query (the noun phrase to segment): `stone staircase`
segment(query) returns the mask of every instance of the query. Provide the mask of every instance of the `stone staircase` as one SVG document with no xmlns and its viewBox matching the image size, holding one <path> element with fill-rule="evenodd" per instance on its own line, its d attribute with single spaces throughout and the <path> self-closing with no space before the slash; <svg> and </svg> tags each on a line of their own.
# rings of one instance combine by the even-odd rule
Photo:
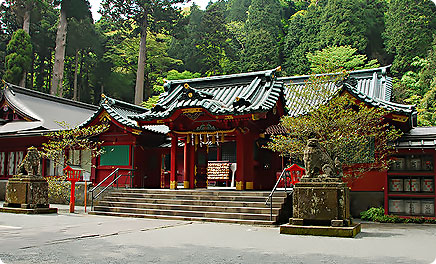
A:
<svg viewBox="0 0 436 264">
<path fill-rule="evenodd" d="M 286 204 L 288 200 L 285 192 L 276 192 L 273 198 L 272 221 L 270 217 L 270 207 L 264 204 L 270 192 L 254 191 L 249 191 L 195 190 L 133 189 L 111 190 L 106 196 L 97 202 L 90 214 L 116 216 L 137 217 L 180 220 L 217 222 L 246 224 L 271 225 L 288 220 L 290 216 Z"/>
</svg>

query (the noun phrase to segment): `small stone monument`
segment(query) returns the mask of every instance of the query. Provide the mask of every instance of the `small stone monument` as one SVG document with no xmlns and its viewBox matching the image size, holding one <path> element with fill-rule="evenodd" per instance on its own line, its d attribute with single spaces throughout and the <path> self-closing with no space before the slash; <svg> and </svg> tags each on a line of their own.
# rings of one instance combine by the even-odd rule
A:
<svg viewBox="0 0 436 264">
<path fill-rule="evenodd" d="M 341 164 L 338 159 L 334 161 L 322 147 L 317 139 L 310 139 L 307 144 L 303 158 L 305 165 L 306 175 L 302 177 L 300 182 L 295 184 L 293 196 L 293 218 L 290 219 L 290 223 L 280 226 L 280 234 L 314 235 L 346 237 L 353 237 L 360 233 L 361 228 L 360 224 L 353 224 L 350 215 L 350 206 L 349 189 L 341 179 L 342 175 Z"/>
<path fill-rule="evenodd" d="M 43 177 L 39 175 L 40 159 L 40 155 L 38 151 L 35 147 L 28 147 L 26 155 L 18 168 L 18 174 L 8 180 L 6 188 L 6 193 L 5 202 L 2 209 L 0 207 L 0 212 L 23 213 L 28 214 L 51 213 L 57 213 L 57 208 L 50 208 L 48 200 L 48 183 Z"/>
</svg>

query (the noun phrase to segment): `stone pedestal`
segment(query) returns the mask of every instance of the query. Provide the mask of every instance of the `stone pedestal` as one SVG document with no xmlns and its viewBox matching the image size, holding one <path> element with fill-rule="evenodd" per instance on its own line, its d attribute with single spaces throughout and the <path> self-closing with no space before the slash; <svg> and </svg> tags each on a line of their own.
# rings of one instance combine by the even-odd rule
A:
<svg viewBox="0 0 436 264">
<path fill-rule="evenodd" d="M 296 184 L 294 188 L 293 199 L 293 217 L 288 225 L 281 225 L 280 232 L 286 234 L 321 235 L 330 236 L 353 237 L 360 232 L 360 224 L 353 225 L 350 216 L 350 201 L 349 188 L 338 178 L 302 178 L 301 182 Z"/>
<path fill-rule="evenodd" d="M 48 195 L 48 184 L 44 177 L 24 175 L 25 176 L 14 177 L 9 179 L 6 188 L 6 193 L 5 202 L 2 209 L 0 207 L 0 212 L 26 213 L 30 214 L 39 213 L 57 213 L 57 208 L 49 208 Z"/>
</svg>

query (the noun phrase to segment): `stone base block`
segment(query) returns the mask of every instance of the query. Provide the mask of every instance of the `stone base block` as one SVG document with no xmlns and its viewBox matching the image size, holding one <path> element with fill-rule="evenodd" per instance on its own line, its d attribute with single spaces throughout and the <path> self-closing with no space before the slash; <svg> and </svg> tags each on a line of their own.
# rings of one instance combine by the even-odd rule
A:
<svg viewBox="0 0 436 264">
<path fill-rule="evenodd" d="M 58 209 L 56 208 L 38 208 L 26 209 L 22 208 L 6 207 L 2 207 L 1 209 L 0 207 L 0 212 L 8 213 L 25 214 L 46 214 L 57 213 Z"/>
<path fill-rule="evenodd" d="M 20 207 L 24 209 L 49 208 L 48 195 L 48 185 L 47 181 L 43 178 L 38 176 L 22 176 L 10 178 L 7 184 L 6 189 L 6 197 L 5 201 L 8 206 L 5 207 Z"/>
<path fill-rule="evenodd" d="M 280 226 L 280 234 L 299 235 L 327 236 L 334 237 L 354 237 L 361 232 L 361 224 L 359 223 L 348 227 L 321 226 L 303 226 L 299 225 L 285 224 Z"/>
</svg>

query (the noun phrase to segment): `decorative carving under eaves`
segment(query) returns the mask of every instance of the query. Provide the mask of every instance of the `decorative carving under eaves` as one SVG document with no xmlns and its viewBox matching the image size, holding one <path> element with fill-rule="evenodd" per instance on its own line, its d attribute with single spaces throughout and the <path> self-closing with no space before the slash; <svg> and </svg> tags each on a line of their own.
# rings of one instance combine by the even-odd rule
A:
<svg viewBox="0 0 436 264">
<path fill-rule="evenodd" d="M 194 121 L 200 117 L 200 116 L 204 114 L 201 112 L 195 112 L 193 113 L 184 113 L 185 116 Z"/>
<path fill-rule="evenodd" d="M 207 124 L 203 124 L 196 128 L 194 131 L 216 131 L 219 129 L 209 123 L 205 123 Z"/>
</svg>

